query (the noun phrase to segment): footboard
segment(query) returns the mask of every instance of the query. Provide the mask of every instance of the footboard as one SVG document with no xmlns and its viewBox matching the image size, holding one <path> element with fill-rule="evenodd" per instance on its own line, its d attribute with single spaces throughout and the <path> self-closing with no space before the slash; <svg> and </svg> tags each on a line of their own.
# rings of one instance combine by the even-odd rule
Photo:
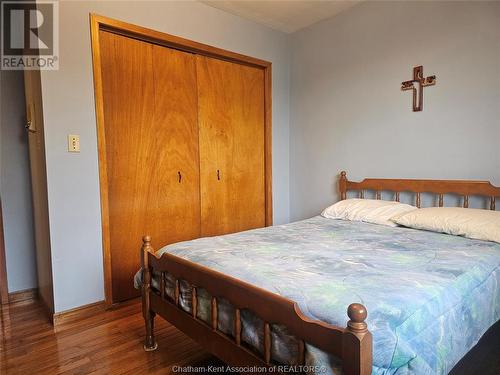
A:
<svg viewBox="0 0 500 375">
<path fill-rule="evenodd" d="M 371 374 L 372 366 L 372 337 L 365 322 L 367 311 L 363 305 L 355 303 L 350 305 L 347 310 L 349 321 L 346 328 L 339 327 L 312 320 L 302 314 L 295 302 L 224 274 L 167 253 L 157 258 L 151 245 L 149 235 L 143 239 L 142 254 L 143 283 L 142 290 L 143 312 L 146 328 L 145 350 L 150 351 L 158 348 L 154 338 L 154 316 L 158 314 L 206 348 L 210 352 L 230 365 L 242 367 L 255 366 L 269 366 L 269 372 L 278 372 L 271 360 L 272 343 L 271 336 L 271 324 L 281 324 L 298 339 L 299 366 L 305 364 L 305 342 L 341 359 L 344 373 L 348 375 L 364 375 Z M 263 321 L 263 353 L 259 354 L 242 344 L 241 310 L 248 309 Z M 218 301 L 222 297 L 235 307 L 234 326 L 234 336 L 224 334 L 218 328 Z M 204 288 L 211 296 L 211 324 L 206 323 L 197 317 L 197 288 Z M 179 306 L 180 289 L 180 279 L 189 283 L 192 289 L 192 312 L 188 313 Z M 167 272 L 175 278 L 174 299 L 166 295 L 165 281 Z M 152 273 L 161 275 L 159 282 L 159 290 L 152 287 Z"/>
</svg>

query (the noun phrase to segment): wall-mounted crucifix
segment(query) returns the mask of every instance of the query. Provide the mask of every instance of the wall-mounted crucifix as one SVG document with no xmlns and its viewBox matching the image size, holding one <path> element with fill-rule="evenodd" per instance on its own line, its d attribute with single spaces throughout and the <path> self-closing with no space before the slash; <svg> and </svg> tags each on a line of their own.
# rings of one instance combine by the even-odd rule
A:
<svg viewBox="0 0 500 375">
<path fill-rule="evenodd" d="M 423 88 L 429 86 L 436 85 L 436 77 L 435 75 L 424 78 L 423 75 L 423 66 L 418 66 L 413 68 L 413 80 L 402 82 L 401 87 L 402 91 L 412 90 L 413 96 L 413 112 L 422 111 L 423 107 Z M 414 87 L 416 83 L 417 87 Z"/>
</svg>

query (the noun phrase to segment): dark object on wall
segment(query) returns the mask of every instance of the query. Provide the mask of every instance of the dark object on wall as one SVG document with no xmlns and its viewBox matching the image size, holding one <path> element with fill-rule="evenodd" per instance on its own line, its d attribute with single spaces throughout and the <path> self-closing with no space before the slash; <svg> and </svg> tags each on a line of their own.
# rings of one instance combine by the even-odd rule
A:
<svg viewBox="0 0 500 375">
<path fill-rule="evenodd" d="M 436 84 L 436 77 L 435 75 L 424 78 L 423 75 L 423 66 L 418 66 L 413 68 L 413 80 L 407 81 L 402 82 L 401 87 L 402 91 L 412 90 L 413 94 L 413 112 L 422 111 L 423 107 L 423 88 L 427 86 L 432 86 Z M 414 87 L 417 83 L 418 88 Z M 418 95 L 416 94 L 418 90 Z"/>
</svg>

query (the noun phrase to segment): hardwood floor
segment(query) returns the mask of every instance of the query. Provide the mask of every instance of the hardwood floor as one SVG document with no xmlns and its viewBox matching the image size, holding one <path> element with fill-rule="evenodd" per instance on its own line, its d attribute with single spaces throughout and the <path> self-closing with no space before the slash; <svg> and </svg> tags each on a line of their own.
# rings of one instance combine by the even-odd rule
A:
<svg viewBox="0 0 500 375">
<path fill-rule="evenodd" d="M 0 374 L 38 374 L 170 374 L 174 365 L 189 366 L 212 364 L 217 366 L 218 362 L 193 341 L 160 318 L 155 319 L 157 339 L 159 346 L 158 351 L 147 353 L 143 351 L 144 326 L 139 301 L 134 301 L 111 311 L 106 311 L 82 320 L 65 322 L 55 333 L 50 324 L 46 321 L 41 307 L 37 302 L 25 304 L 21 303 L 2 307 L 0 340 Z"/>
<path fill-rule="evenodd" d="M 223 364 L 178 330 L 160 318 L 156 318 L 156 336 L 159 346 L 158 351 L 147 353 L 143 351 L 144 325 L 138 299 L 122 305 L 117 309 L 101 312 L 89 318 L 65 321 L 55 333 L 53 328 L 45 319 L 41 305 L 37 302 L 22 302 L 1 307 L 0 322 L 0 374 L 38 374 L 168 374 L 173 373 L 173 366 L 219 366 Z M 487 375 L 500 374 L 500 321 L 483 336 L 478 345 L 469 352 L 449 374 L 456 375 Z"/>
</svg>

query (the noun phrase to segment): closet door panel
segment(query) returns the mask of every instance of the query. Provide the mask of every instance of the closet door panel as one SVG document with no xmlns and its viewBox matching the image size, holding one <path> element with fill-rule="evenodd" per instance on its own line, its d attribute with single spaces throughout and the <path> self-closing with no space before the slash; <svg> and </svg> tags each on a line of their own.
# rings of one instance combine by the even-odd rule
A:
<svg viewBox="0 0 500 375">
<path fill-rule="evenodd" d="M 153 166 L 153 178 L 159 178 L 156 195 L 162 198 L 161 203 L 150 207 L 156 223 L 153 227 L 158 237 L 153 237 L 153 241 L 160 245 L 196 238 L 200 236 L 200 177 L 199 162 L 196 61 L 195 55 L 159 46 L 153 46 L 153 58 L 155 94 L 154 129 L 154 150 L 159 168 Z"/>
<path fill-rule="evenodd" d="M 111 258 L 113 303 L 139 295 L 131 283 L 134 270 L 139 264 L 137 244 L 144 232 L 147 218 L 147 213 L 149 170 L 148 166 L 153 162 L 153 155 L 149 151 L 151 147 L 149 134 L 153 123 L 154 103 L 154 94 L 152 56 L 152 45 L 132 39 L 101 31 L 100 37 L 102 72 L 103 100 L 108 188 L 109 229 Z"/>
<path fill-rule="evenodd" d="M 265 186 L 264 149 L 264 70 L 257 68 L 197 55 L 198 96 L 200 143 L 201 213 L 201 231 L 203 236 L 215 235 L 240 231 L 265 226 Z"/>
<path fill-rule="evenodd" d="M 139 250 L 142 236 L 148 234 L 152 235 L 154 244 L 163 245 L 171 242 L 197 237 L 199 233 L 199 188 L 196 78 L 194 56 L 107 32 L 101 31 L 100 39 L 101 51 L 108 194 L 109 226 L 113 301 L 120 301 L 140 295 L 133 287 L 133 276 L 140 266 Z"/>
</svg>

